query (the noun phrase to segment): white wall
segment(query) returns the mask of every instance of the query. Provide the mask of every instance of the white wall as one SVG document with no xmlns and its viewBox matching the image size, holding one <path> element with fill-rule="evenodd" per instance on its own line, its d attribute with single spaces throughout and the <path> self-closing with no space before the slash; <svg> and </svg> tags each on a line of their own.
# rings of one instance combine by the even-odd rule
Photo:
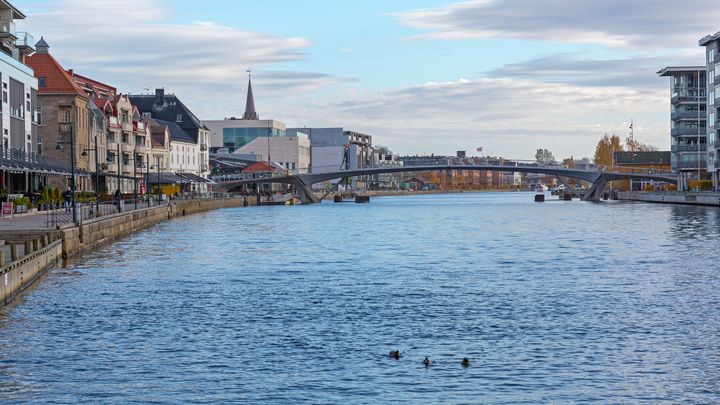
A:
<svg viewBox="0 0 720 405">
<path fill-rule="evenodd" d="M 4 53 L 0 51 L 0 71 L 2 84 L 0 90 L 0 102 L 2 102 L 2 140 L 8 139 L 8 145 L 12 148 L 23 149 L 29 152 L 36 152 L 27 141 L 20 145 L 11 144 L 10 137 L 10 114 L 9 103 L 2 101 L 2 92 L 8 92 L 8 101 L 10 96 L 9 83 L 11 77 L 24 85 L 24 93 L 31 93 L 31 88 L 38 90 L 37 79 L 34 77 L 32 69 L 16 60 Z M 32 118 L 35 111 L 24 111 L 25 135 L 25 140 L 32 132 Z M 23 110 L 25 110 L 25 100 L 23 100 Z M 34 108 L 38 106 L 31 106 Z"/>
</svg>

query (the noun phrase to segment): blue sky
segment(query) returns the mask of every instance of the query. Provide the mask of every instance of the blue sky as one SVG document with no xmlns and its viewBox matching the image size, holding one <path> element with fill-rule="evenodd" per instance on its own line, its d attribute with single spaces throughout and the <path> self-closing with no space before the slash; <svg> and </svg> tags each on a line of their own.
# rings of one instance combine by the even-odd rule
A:
<svg viewBox="0 0 720 405">
<path fill-rule="evenodd" d="M 243 1 L 127 0 L 121 3 L 107 0 L 45 0 L 14 3 L 29 15 L 20 26 L 49 41 L 52 54 L 66 67 L 108 83 L 125 92 L 142 92 L 159 86 L 182 97 L 202 119 L 216 119 L 243 114 L 246 83 L 245 68 L 253 66 L 256 105 L 262 118 L 276 118 L 292 126 L 341 126 L 373 135 L 376 143 L 385 144 L 398 153 L 446 153 L 483 146 L 486 151 L 512 158 L 531 158 L 536 148 L 549 148 L 558 157 L 592 155 L 596 141 L 606 132 L 626 136 L 630 118 L 634 118 L 637 138 L 664 148 L 669 148 L 669 83 L 654 73 L 665 65 L 703 63 L 703 52 L 697 45 L 698 38 L 720 30 L 720 15 L 710 0 L 694 0 L 684 9 L 669 1 L 619 0 L 593 1 L 475 0 L 460 2 L 433 0 L 355 1 L 283 0 Z"/>
</svg>

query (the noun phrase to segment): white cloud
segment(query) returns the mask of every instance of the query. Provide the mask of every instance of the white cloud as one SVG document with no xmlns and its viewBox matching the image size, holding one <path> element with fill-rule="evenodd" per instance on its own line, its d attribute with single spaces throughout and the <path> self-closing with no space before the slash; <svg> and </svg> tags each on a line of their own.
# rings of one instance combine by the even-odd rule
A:
<svg viewBox="0 0 720 405">
<path fill-rule="evenodd" d="M 242 111 L 247 77 L 245 71 L 250 66 L 258 73 L 254 79 L 254 84 L 269 94 L 298 93 L 312 91 L 348 80 L 321 73 L 283 70 L 275 70 L 273 65 L 303 60 L 310 41 L 304 38 L 283 37 L 232 28 L 205 21 L 198 21 L 185 24 L 168 22 L 173 12 L 163 0 L 128 0 L 121 2 L 110 0 L 55 0 L 46 5 L 47 11 L 32 12 L 24 23 L 26 29 L 38 37 L 42 35 L 50 45 L 50 51 L 65 67 L 117 87 L 121 92 L 140 92 L 146 88 L 164 87 L 178 95 L 187 94 L 200 104 L 199 113 L 205 112 L 202 107 L 210 100 L 222 100 L 225 106 L 236 105 L 235 111 Z"/>
<path fill-rule="evenodd" d="M 424 36 L 447 39 L 488 38 L 504 38 L 586 43 L 593 43 L 616 47 L 642 48 L 695 47 L 700 37 L 717 31 L 720 11 L 713 0 L 696 0 L 688 4 L 667 0 L 605 0 L 601 1 L 581 0 L 572 1 L 562 0 L 476 0 L 455 3 L 432 9 L 415 10 L 399 14 L 400 21 L 410 26 L 430 31 Z"/>
<path fill-rule="evenodd" d="M 309 125 L 343 126 L 374 135 L 377 142 L 388 145 L 394 150 L 406 153 L 452 153 L 456 150 L 472 151 L 479 146 L 484 146 L 485 150 L 515 158 L 532 158 L 536 148 L 548 147 L 559 156 L 585 154 L 590 156 L 600 137 L 606 132 L 626 136 L 628 119 L 636 118 L 636 136 L 641 140 L 666 148 L 668 143 L 669 102 L 666 88 L 659 90 L 632 90 L 621 87 L 585 87 L 556 83 L 543 83 L 531 80 L 502 78 L 484 78 L 477 80 L 462 79 L 456 82 L 434 83 L 382 92 L 347 92 L 337 95 L 333 101 L 317 102 L 304 105 L 303 111 L 312 111 L 311 121 L 293 123 L 300 126 Z M 301 116 L 299 111 L 290 108 L 283 113 L 287 116 Z"/>
</svg>

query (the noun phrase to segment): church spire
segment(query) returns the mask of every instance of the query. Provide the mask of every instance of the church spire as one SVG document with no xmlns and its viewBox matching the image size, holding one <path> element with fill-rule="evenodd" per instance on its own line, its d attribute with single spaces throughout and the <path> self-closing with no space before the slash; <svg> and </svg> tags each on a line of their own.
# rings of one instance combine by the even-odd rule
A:
<svg viewBox="0 0 720 405">
<path fill-rule="evenodd" d="M 246 108 L 243 117 L 244 120 L 258 120 L 259 118 L 257 112 L 255 111 L 255 107 L 251 81 L 251 71 L 252 70 L 248 69 L 248 77 L 249 75 L 248 83 L 248 87 L 246 104 Z"/>
</svg>

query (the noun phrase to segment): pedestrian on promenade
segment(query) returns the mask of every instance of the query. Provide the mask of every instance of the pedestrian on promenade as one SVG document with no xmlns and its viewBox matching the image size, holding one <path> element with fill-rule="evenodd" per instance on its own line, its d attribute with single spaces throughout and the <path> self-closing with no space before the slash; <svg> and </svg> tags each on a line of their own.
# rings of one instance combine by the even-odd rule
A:
<svg viewBox="0 0 720 405">
<path fill-rule="evenodd" d="M 118 188 L 115 193 L 115 197 L 117 206 L 118 212 L 121 212 L 121 206 L 120 201 L 121 203 L 122 194 L 119 188 Z"/>
<path fill-rule="evenodd" d="M 65 192 L 63 193 L 64 203 L 65 212 L 69 212 L 72 205 L 72 201 L 74 197 L 70 187 L 67 187 Z"/>
</svg>

